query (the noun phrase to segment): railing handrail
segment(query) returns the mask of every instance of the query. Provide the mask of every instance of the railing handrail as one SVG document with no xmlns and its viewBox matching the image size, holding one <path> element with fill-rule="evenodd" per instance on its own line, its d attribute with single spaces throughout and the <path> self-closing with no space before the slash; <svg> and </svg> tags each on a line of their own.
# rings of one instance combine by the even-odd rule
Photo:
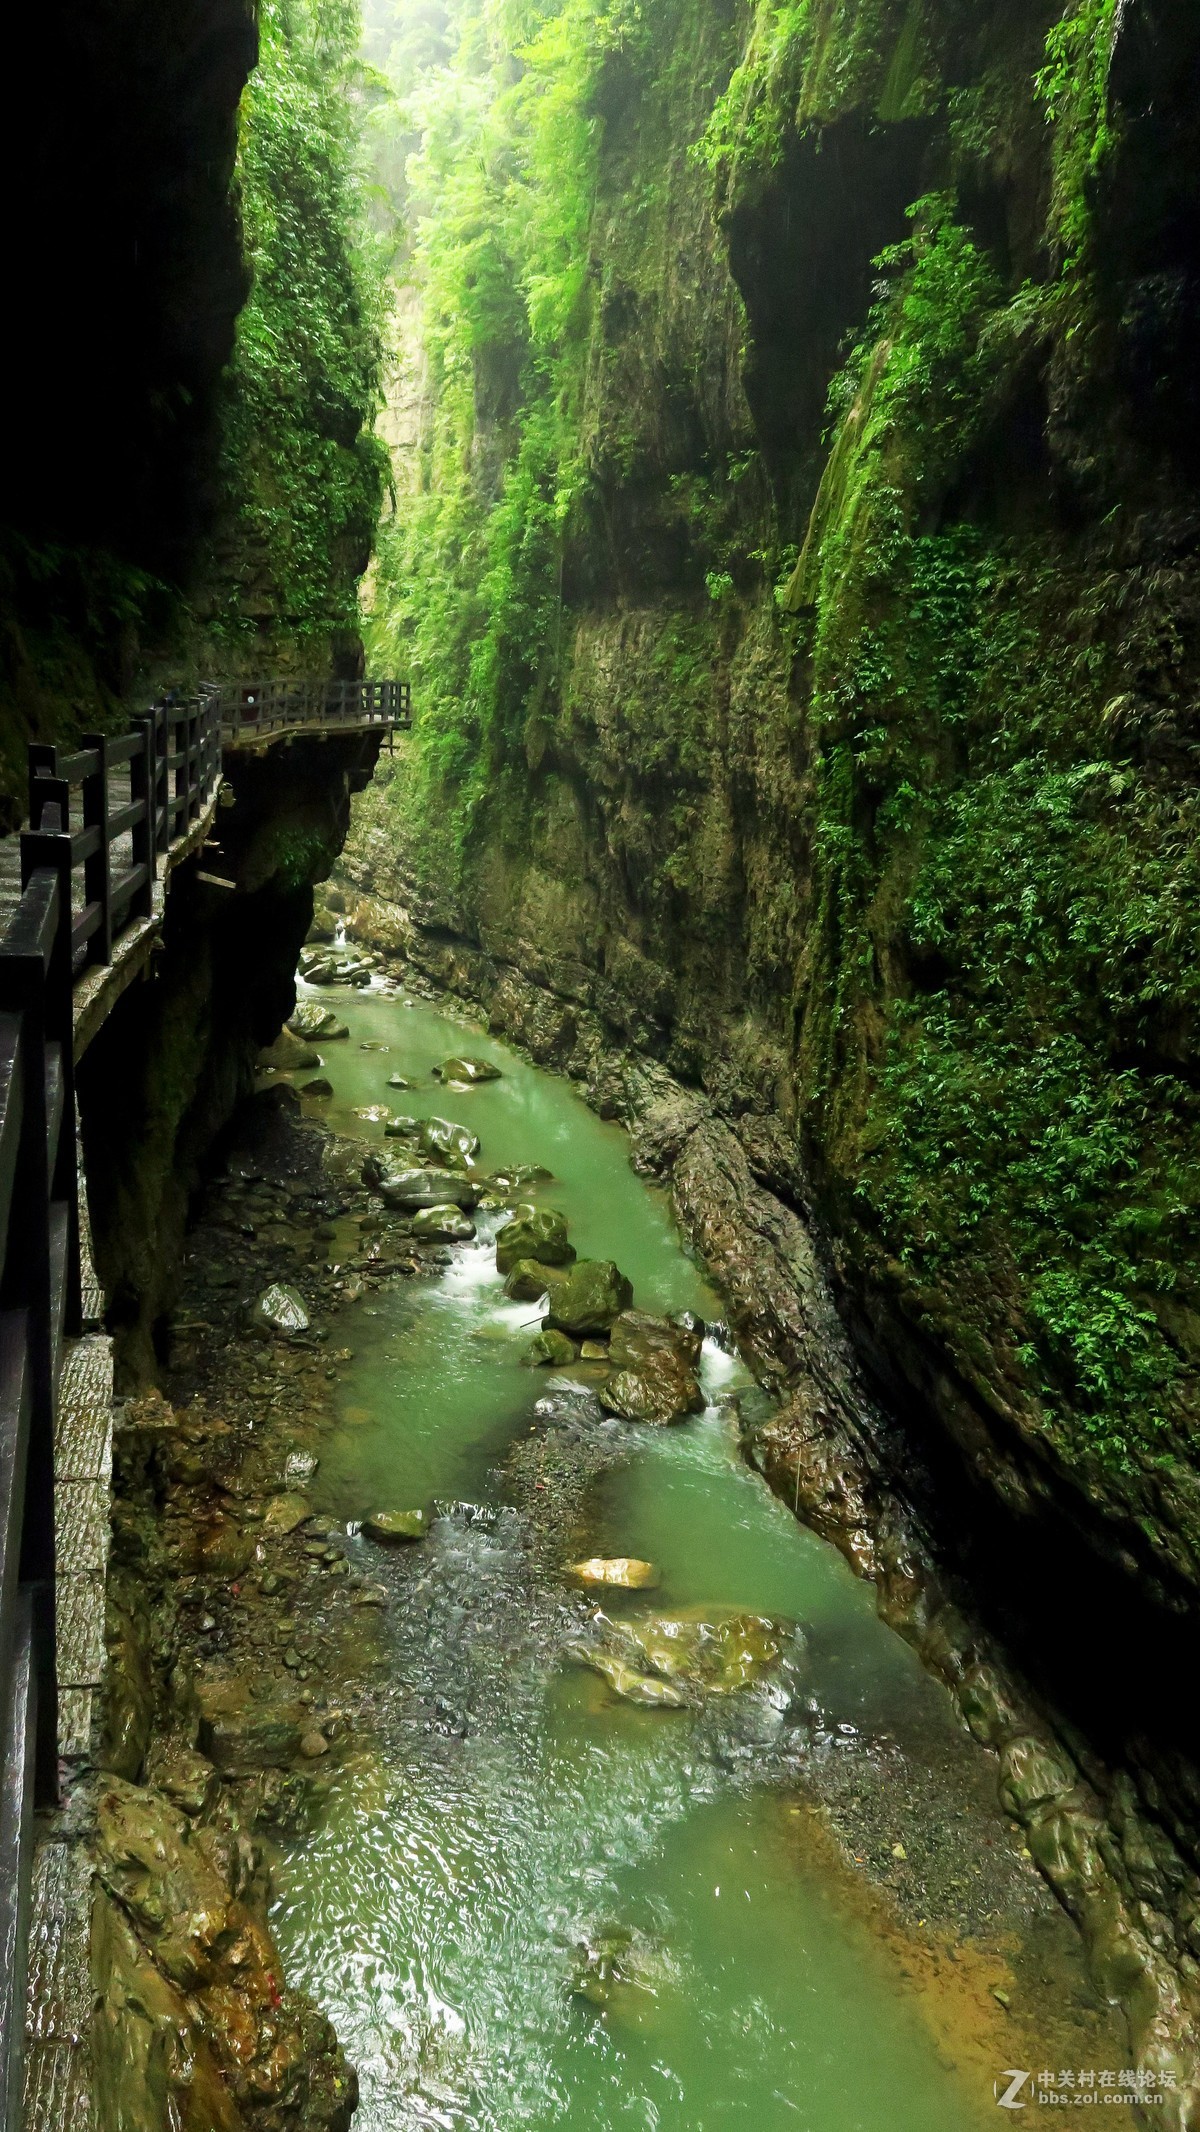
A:
<svg viewBox="0 0 1200 2132">
<path fill-rule="evenodd" d="M 0 941 L 0 2132 L 16 2132 L 20 2112 L 34 1806 L 54 1803 L 58 1788 L 54 1512 L 54 1439 L 63 1342 L 82 1331 L 74 1072 L 73 983 L 87 965 L 112 963 L 115 940 L 152 915 L 161 861 L 203 821 L 220 785 L 222 747 L 287 730 L 389 730 L 412 722 L 407 682 L 211 684 L 157 701 L 120 736 L 89 735 L 70 753 L 39 743 L 28 750 L 29 827 L 21 833 L 21 897 Z M 128 797 L 112 790 L 113 773 L 128 773 Z"/>
</svg>

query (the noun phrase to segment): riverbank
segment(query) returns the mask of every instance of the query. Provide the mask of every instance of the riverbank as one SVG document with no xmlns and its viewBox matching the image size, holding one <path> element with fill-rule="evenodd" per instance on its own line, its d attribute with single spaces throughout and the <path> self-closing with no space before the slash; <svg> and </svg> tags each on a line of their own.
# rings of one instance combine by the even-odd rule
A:
<svg viewBox="0 0 1200 2132">
<path fill-rule="evenodd" d="M 444 2032 L 373 2031 L 354 1992 L 371 1944 L 393 1838 L 413 1867 L 444 1758 L 501 1751 L 515 1650 L 532 1725 L 588 1606 L 562 1583 L 571 1550 L 611 1549 L 641 1526 L 684 1596 L 804 1594 L 813 1676 L 802 1739 L 736 1739 L 717 1726 L 688 1783 L 717 1770 L 737 1856 L 769 1855 L 765 1930 L 786 1992 L 803 1972 L 794 1941 L 797 1917 L 822 1925 L 828 1959 L 865 1963 L 913 2080 L 919 2123 L 965 2123 L 1013 2058 L 1118 2067 L 1128 2053 L 1085 1981 L 1070 1927 L 1037 1878 L 1015 1825 L 997 1811 L 989 1759 L 954 1724 L 946 1696 L 873 1621 L 866 1592 L 769 1497 L 741 1461 L 728 1365 L 717 1408 L 635 1454 L 571 1409 L 533 1417 L 545 1381 L 519 1367 L 476 1246 L 421 1248 L 358 1182 L 364 1152 L 380 1139 L 379 1099 L 398 1057 L 381 1055 L 378 1019 L 399 1010 L 374 996 L 344 1006 L 355 1035 L 324 1054 L 337 1133 L 299 1116 L 282 1088 L 258 1099 L 193 1232 L 165 1409 L 128 1432 L 118 1465 L 120 1561 L 113 1594 L 153 1624 L 150 1649 L 113 1651 L 117 1704 L 125 1682 L 127 1741 L 145 1738 L 150 1781 L 198 1741 L 218 1797 L 271 1857 L 281 1894 L 273 1923 L 287 1967 L 332 2014 L 366 2080 L 365 2126 L 384 2093 L 415 2114 L 466 2075 Z M 629 1174 L 619 1131 L 601 1125 L 568 1091 L 495 1048 L 528 1160 L 547 1153 L 548 1124 L 529 1147 L 530 1107 L 545 1088 L 563 1112 L 554 1168 L 571 1136 L 597 1135 L 631 1246 L 644 1199 L 651 1225 L 632 1260 L 641 1291 L 673 1253 L 665 1205 Z M 417 1548 L 384 1552 L 352 1530 L 396 1465 L 380 1356 L 401 1321 L 409 1405 L 402 1487 L 475 1500 L 481 1516 L 449 1507 Z M 449 1460 L 413 1418 L 429 1404 L 419 1344 L 434 1323 L 442 1357 L 465 1349 L 474 1359 Z M 266 1280 L 297 1287 L 311 1321 L 307 1331 L 277 1339 L 247 1335 L 244 1309 Z M 703 1526 L 673 1566 L 669 1505 L 694 1486 L 718 1491 Z M 468 1691 L 448 1656 L 464 1638 L 497 1660 Z M 567 1689 L 570 1722 L 612 1734 L 612 1711 Z M 552 2030 L 571 2002 L 561 1958 L 539 2018 Z M 455 1098 L 427 1082 L 389 1101 L 454 1112 Z M 415 1045 L 418 1074 L 462 1029 L 433 1015 L 438 1033 Z M 588 1222 L 587 1192 L 566 1173 L 544 1189 Z M 356 1884 L 348 1863 L 368 1826 L 378 1873 Z M 496 1090 L 484 1149 L 511 1161 Z M 670 1303 L 697 1279 L 681 1262 L 650 1302 Z M 306 2098 L 280 2124 L 329 2124 Z M 514 1976 L 544 1974 L 545 1947 L 531 1960 L 508 1958 Z M 722 1587 L 720 1530 L 741 1535 Z M 443 1887 L 448 1916 L 435 1921 L 438 1944 L 462 1902 Z M 578 1843 L 587 1852 L 590 1800 L 581 1796 Z M 669 1712 L 615 1722 L 670 1727 Z M 937 2100 L 951 2068 L 955 2103 Z M 403 1796 L 413 1821 L 388 1811 Z"/>
<path fill-rule="evenodd" d="M 973 1587 L 936 1538 L 956 1500 L 944 1474 L 927 1465 L 871 1395 L 833 1300 L 831 1257 L 813 1220 L 802 1171 L 780 1122 L 754 1103 L 731 1063 L 729 1089 L 702 1094 L 677 1082 L 660 1063 L 612 1046 L 599 1016 L 456 937 L 423 929 L 406 907 L 374 892 L 374 845 L 368 823 L 351 843 L 328 918 L 410 988 L 458 1001 L 539 1064 L 575 1080 L 592 1109 L 629 1131 L 635 1170 L 669 1187 L 679 1225 L 722 1289 L 740 1350 L 759 1382 L 779 1396 L 779 1409 L 747 1450 L 783 1498 L 874 1583 L 879 1611 L 948 1687 L 973 1735 L 1000 1756 L 999 1787 L 1006 1809 L 1019 1819 L 1032 1855 L 1083 1934 L 1097 1988 L 1126 2010 L 1140 2070 L 1174 2082 L 1181 2125 L 1200 2114 L 1200 1933 L 1196 1835 L 1177 1767 L 1143 1737 L 1128 1761 L 1112 1757 L 1112 1714 L 1093 1701 L 1094 1730 L 1032 1690 L 984 1624 Z M 1035 1573 L 1025 1561 L 1007 1571 L 1010 1590 Z M 1085 1637 L 1078 1659 L 1092 1677 L 1091 1643 Z"/>
</svg>

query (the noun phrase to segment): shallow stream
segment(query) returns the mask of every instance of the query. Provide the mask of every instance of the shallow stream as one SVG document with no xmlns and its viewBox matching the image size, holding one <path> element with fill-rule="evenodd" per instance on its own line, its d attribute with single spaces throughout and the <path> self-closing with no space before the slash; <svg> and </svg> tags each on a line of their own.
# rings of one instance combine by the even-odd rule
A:
<svg viewBox="0 0 1200 2132">
<path fill-rule="evenodd" d="M 736 1398 L 758 1399 L 741 1364 L 710 1339 L 702 1356 L 708 1411 L 687 1425 L 658 1430 L 611 1422 L 573 1429 L 554 1378 L 522 1366 L 537 1306 L 507 1302 L 494 1263 L 495 1213 L 428 1278 L 399 1282 L 342 1312 L 337 1332 L 351 1350 L 315 1490 L 319 1510 L 351 1524 L 370 1510 L 448 1504 L 424 1542 L 391 1552 L 352 1538 L 357 1566 L 389 1584 L 377 1726 L 334 1772 L 316 1829 L 278 1861 L 275 1923 L 290 1974 L 328 2010 L 361 2077 L 361 2132 L 464 2128 L 794 2132 L 961 2132 L 995 2121 L 992 2077 L 1020 2059 L 991 1986 L 1003 1971 L 1004 1920 L 973 1950 L 857 1874 L 820 1814 L 821 1779 L 871 1795 L 888 1843 L 888 1797 L 939 1765 L 977 1767 L 956 1814 L 969 1878 L 973 1845 L 1005 1840 L 1013 1875 L 1027 1873 L 1005 1821 L 985 1804 L 995 1777 L 958 1733 L 946 1698 L 874 1613 L 873 1594 L 767 1490 L 739 1455 Z M 595 1118 L 572 1088 L 421 1001 L 322 993 L 350 1023 L 350 1040 L 320 1047 L 335 1098 L 321 1112 L 338 1131 L 378 1140 L 369 1105 L 452 1117 L 481 1135 L 483 1168 L 537 1161 L 554 1173 L 539 1195 L 566 1215 L 579 1255 L 613 1257 L 632 1279 L 638 1306 L 720 1317 L 720 1304 L 683 1250 L 663 1197 L 633 1175 L 623 1132 Z M 660 1588 L 605 1601 L 610 1614 L 733 1608 L 786 1618 L 804 1631 L 801 1694 L 748 1689 L 695 1710 L 633 1709 L 562 1655 L 588 1605 L 562 1571 L 580 1555 L 644 1555 L 659 1567 Z M 453 1093 L 430 1076 L 436 1062 L 463 1049 L 499 1064 L 500 1080 Z M 1052 1917 L 1042 1919 L 1058 1999 L 1079 1990 Z"/>
</svg>

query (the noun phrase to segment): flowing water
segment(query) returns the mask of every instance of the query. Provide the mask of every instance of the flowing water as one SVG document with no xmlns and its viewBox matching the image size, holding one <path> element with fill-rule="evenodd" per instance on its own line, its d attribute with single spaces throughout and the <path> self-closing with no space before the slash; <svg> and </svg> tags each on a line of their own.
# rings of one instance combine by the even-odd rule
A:
<svg viewBox="0 0 1200 2132">
<path fill-rule="evenodd" d="M 337 1328 L 352 1350 L 317 1484 L 319 1508 L 348 1522 L 370 1510 L 449 1501 L 424 1543 L 394 1554 L 352 1540 L 360 1566 L 390 1583 L 377 1727 L 334 1774 L 315 1829 L 280 1859 L 275 1923 L 290 1972 L 329 2012 L 362 2080 L 362 2132 L 473 2128 L 794 2132 L 963 2132 L 994 2119 L 991 2086 L 927 2015 L 898 1946 L 847 1893 L 848 1876 L 817 1837 L 805 1771 L 851 1747 L 875 1756 L 881 1784 L 897 1739 L 950 1732 L 948 1707 L 835 1552 L 800 1526 L 740 1459 L 732 1394 L 755 1395 L 740 1364 L 710 1340 L 702 1358 L 708 1411 L 666 1431 L 572 1419 L 572 1400 L 520 1362 L 537 1310 L 505 1301 L 494 1263 L 495 1214 L 438 1270 L 348 1307 Z M 682 1249 L 663 1197 L 632 1174 L 624 1134 L 593 1116 L 572 1088 L 426 1005 L 372 993 L 335 1001 L 351 1040 L 322 1047 L 335 1098 L 322 1113 L 341 1131 L 379 1137 L 359 1111 L 372 1104 L 452 1117 L 480 1134 L 484 1167 L 539 1161 L 555 1174 L 540 1196 L 566 1213 L 579 1255 L 614 1257 L 632 1278 L 639 1306 L 719 1317 L 719 1305 Z M 807 1644 L 802 1695 L 751 1689 L 698 1710 L 642 1710 L 617 1702 L 598 1678 L 561 1662 L 587 1605 L 560 1570 L 580 1554 L 649 1556 L 662 1572 L 657 1592 L 615 1598 L 612 1613 L 695 1607 L 744 1609 L 801 1623 Z M 496 1061 L 502 1079 L 455 1094 L 430 1078 L 433 1064 L 463 1048 Z M 385 1083 L 397 1069 L 414 1085 L 393 1095 Z M 625 1981 L 603 1980 L 614 1947 Z"/>
</svg>

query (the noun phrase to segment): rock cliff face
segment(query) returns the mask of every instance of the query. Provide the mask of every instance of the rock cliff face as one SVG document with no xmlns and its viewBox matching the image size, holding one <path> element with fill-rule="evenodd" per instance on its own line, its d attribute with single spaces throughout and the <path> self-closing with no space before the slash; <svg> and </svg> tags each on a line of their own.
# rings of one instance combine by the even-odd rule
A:
<svg viewBox="0 0 1200 2132">
<path fill-rule="evenodd" d="M 274 1039 L 295 1004 L 295 965 L 313 913 L 312 884 L 327 875 L 347 833 L 351 793 L 368 781 L 379 747 L 378 737 L 350 737 L 276 745 L 257 755 L 226 756 L 224 786 L 214 831 L 220 850 L 187 862 L 176 872 L 167 900 L 162 951 L 147 978 L 127 990 L 80 1062 L 78 1085 L 88 1191 L 97 1267 L 115 1334 L 118 1383 L 127 1389 L 152 1380 L 162 1355 L 162 1326 L 178 1290 L 190 1202 L 212 1149 L 240 1101 L 252 1090 L 257 1053 Z"/>
<path fill-rule="evenodd" d="M 402 609 L 424 720 L 407 757 L 367 802 L 356 844 L 359 883 L 410 914 L 448 964 L 477 950 L 544 989 L 558 1017 L 594 1019 L 611 1045 L 658 1059 L 726 1119 L 783 1130 L 791 1165 L 779 1194 L 812 1205 L 844 1323 L 930 1487 L 944 1549 L 969 1551 L 977 1589 L 1027 1666 L 1082 1729 L 1122 1754 L 1136 1734 L 1186 1818 L 1194 1818 L 1198 1737 L 1179 1689 L 1200 1573 L 1196 843 L 1197 390 L 1200 319 L 1195 14 L 1165 0 L 1022 1 L 848 0 L 748 13 L 686 0 L 591 48 L 580 100 L 587 278 L 548 349 L 530 273 L 524 318 L 472 319 L 473 393 L 448 363 L 437 250 L 427 251 L 432 320 L 423 496 L 384 543 L 379 630 Z M 499 252 L 515 241 L 498 208 L 489 231 Z M 543 151 L 521 135 L 524 180 Z"/>
</svg>

